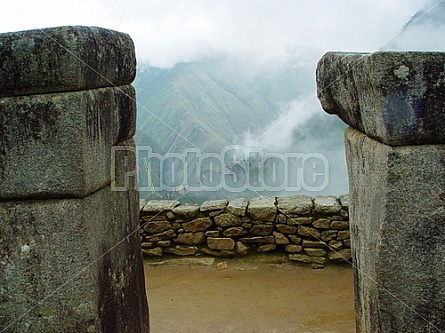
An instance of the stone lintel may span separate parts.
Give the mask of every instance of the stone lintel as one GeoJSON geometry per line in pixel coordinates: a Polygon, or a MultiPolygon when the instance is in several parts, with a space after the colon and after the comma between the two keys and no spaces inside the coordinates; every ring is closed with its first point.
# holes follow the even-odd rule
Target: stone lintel
{"type": "Polygon", "coordinates": [[[136,71],[136,61],[133,41],[128,34],[97,27],[73,26],[58,27],[0,34],[0,97],[84,90],[105,87],[110,87],[129,84],[133,81],[136,71]]]}
{"type": "Polygon", "coordinates": [[[318,96],[324,110],[328,113],[337,115],[346,123],[369,136],[389,145],[430,144],[436,144],[445,143],[445,53],[437,52],[376,52],[371,54],[355,53],[339,53],[329,52],[322,57],[317,66],[317,84],[318,96]]]}

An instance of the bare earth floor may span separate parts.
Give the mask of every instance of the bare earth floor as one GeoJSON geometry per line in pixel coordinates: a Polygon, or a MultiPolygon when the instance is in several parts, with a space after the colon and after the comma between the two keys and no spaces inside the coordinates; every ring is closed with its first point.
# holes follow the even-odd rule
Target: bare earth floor
{"type": "Polygon", "coordinates": [[[353,299],[353,272],[351,267],[346,264],[338,266],[329,266],[323,269],[315,270],[283,260],[267,260],[256,258],[249,258],[249,260],[199,258],[195,259],[176,259],[157,262],[147,259],[144,263],[147,295],[149,300],[151,333],[223,333],[237,332],[247,333],[280,332],[310,333],[355,333],[353,299]]]}

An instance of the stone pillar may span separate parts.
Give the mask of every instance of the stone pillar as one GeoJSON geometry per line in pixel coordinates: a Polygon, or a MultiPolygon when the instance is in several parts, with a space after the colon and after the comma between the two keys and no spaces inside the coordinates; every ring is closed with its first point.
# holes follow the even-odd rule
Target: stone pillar
{"type": "Polygon", "coordinates": [[[347,159],[350,187],[350,214],[351,236],[355,274],[355,297],[357,332],[380,332],[421,333],[445,331],[445,88],[445,54],[413,52],[402,53],[378,52],[370,54],[327,53],[320,61],[317,68],[318,96],[325,111],[337,115],[350,126],[345,133],[347,159]]]}
{"type": "Polygon", "coordinates": [[[0,332],[148,332],[148,309],[146,297],[138,227],[139,202],[134,179],[126,191],[113,191],[113,176],[121,179],[123,174],[131,174],[135,167],[134,142],[136,111],[134,88],[129,84],[134,80],[136,63],[133,43],[129,35],[101,28],[79,27],[61,27],[48,29],[4,34],[0,37],[0,332]],[[121,154],[113,154],[115,145],[124,147],[121,154]]]}

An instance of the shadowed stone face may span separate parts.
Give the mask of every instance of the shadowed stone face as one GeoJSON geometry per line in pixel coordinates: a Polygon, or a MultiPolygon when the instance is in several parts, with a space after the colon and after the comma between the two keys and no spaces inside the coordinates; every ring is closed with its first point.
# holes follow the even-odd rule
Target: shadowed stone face
{"type": "Polygon", "coordinates": [[[445,53],[425,52],[378,52],[371,54],[327,53],[319,62],[317,68],[317,82],[318,96],[325,112],[338,115],[343,121],[371,137],[390,145],[423,144],[445,143],[445,53]]]}
{"type": "Polygon", "coordinates": [[[0,284],[2,288],[2,300],[0,304],[0,325],[2,329],[11,324],[9,332],[147,332],[147,309],[138,234],[131,234],[124,246],[109,250],[128,236],[127,230],[137,230],[137,218],[138,200],[135,192],[115,192],[108,186],[82,199],[23,200],[23,201],[0,202],[0,230],[2,237],[0,244],[0,284]]]}
{"type": "MultiPolygon", "coordinates": [[[[357,269],[356,280],[356,303],[358,332],[429,332],[428,328],[429,324],[444,327],[443,309],[445,305],[445,266],[443,262],[443,255],[445,248],[445,208],[443,199],[445,172],[443,161],[445,154],[445,145],[421,145],[392,147],[372,139],[351,128],[346,131],[346,141],[349,175],[351,182],[351,239],[357,269]],[[370,324],[379,326],[381,330],[368,330],[370,324]]],[[[342,239],[340,230],[338,240],[342,239]]]]}

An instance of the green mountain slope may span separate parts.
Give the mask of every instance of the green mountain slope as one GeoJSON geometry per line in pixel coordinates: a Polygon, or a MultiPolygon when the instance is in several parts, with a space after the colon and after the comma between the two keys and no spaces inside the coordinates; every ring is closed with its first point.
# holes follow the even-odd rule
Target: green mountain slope
{"type": "Polygon", "coordinates": [[[144,68],[140,70],[134,83],[137,92],[138,108],[137,128],[156,142],[164,152],[180,152],[186,148],[198,148],[206,152],[217,152],[230,144],[241,144],[243,136],[246,132],[260,130],[277,117],[279,109],[246,84],[239,80],[236,87],[223,80],[211,75],[213,69],[196,63],[177,64],[173,69],[144,68]]]}
{"type": "MultiPolygon", "coordinates": [[[[212,59],[178,64],[170,69],[162,69],[140,64],[134,85],[137,93],[138,111],[136,141],[139,147],[146,146],[150,147],[138,161],[140,185],[149,189],[140,193],[142,198],[180,198],[184,201],[196,201],[237,196],[250,197],[260,195],[289,195],[289,190],[267,192],[262,188],[237,193],[218,189],[211,191],[202,190],[204,185],[211,183],[211,179],[220,177],[229,169],[243,176],[249,170],[255,170],[249,177],[259,182],[261,173],[267,176],[274,171],[270,163],[259,167],[255,163],[255,156],[217,166],[201,165],[193,170],[199,158],[194,155],[187,161],[187,171],[181,164],[167,163],[150,164],[150,152],[166,157],[170,153],[183,153],[185,149],[193,148],[197,151],[219,153],[226,147],[233,144],[242,146],[248,133],[265,153],[279,153],[285,157],[287,153],[319,154],[326,162],[326,172],[330,182],[322,192],[296,191],[301,194],[340,194],[348,192],[348,185],[344,153],[343,133],[346,126],[336,117],[330,116],[323,112],[316,101],[315,82],[315,65],[321,55],[315,51],[306,51],[305,56],[296,51],[294,58],[286,63],[252,64],[235,60],[225,56],[216,56],[212,59]],[[197,190],[184,188],[182,180],[186,178],[197,190]],[[159,186],[167,184],[170,188],[158,190],[159,186]]],[[[384,46],[381,50],[435,50],[444,48],[445,16],[445,1],[432,8],[433,1],[413,16],[397,36],[384,46]]],[[[284,170],[293,185],[303,181],[309,183],[322,164],[308,163],[315,160],[309,159],[307,164],[296,166],[296,170],[290,169],[284,170]]],[[[274,183],[272,176],[268,183],[274,183]]],[[[277,179],[283,176],[277,173],[277,179]]]]}
{"type": "MultiPolygon", "coordinates": [[[[137,93],[138,111],[136,141],[139,147],[149,146],[152,152],[168,157],[168,153],[182,153],[187,149],[193,148],[202,153],[219,153],[230,145],[243,145],[248,132],[256,139],[271,127],[283,113],[287,113],[294,100],[315,96],[314,63],[304,65],[298,64],[275,65],[257,70],[252,66],[222,58],[204,61],[178,64],[169,70],[140,65],[134,85],[137,93]]],[[[213,165],[200,163],[197,168],[199,156],[193,154],[187,161],[187,171],[180,162],[176,165],[167,163],[162,165],[150,162],[149,153],[144,152],[143,157],[138,162],[140,172],[139,177],[140,185],[149,189],[140,193],[143,198],[155,198],[161,196],[165,198],[181,198],[186,201],[200,201],[208,199],[243,195],[247,197],[257,196],[259,192],[255,190],[241,193],[231,193],[223,190],[203,191],[191,191],[184,196],[183,180],[187,178],[187,184],[201,188],[212,184],[212,178],[216,179],[226,172],[225,160],[213,165]],[[167,183],[169,188],[162,187],[167,183]],[[157,193],[153,195],[153,187],[157,193]]],[[[301,152],[315,146],[313,141],[328,137],[317,128],[325,123],[328,116],[320,110],[319,116],[311,120],[311,127],[302,124],[298,134],[284,138],[280,135],[267,138],[276,144],[286,146],[293,152],[301,152]]],[[[270,172],[260,170],[247,159],[231,167],[238,168],[241,174],[252,166],[254,173],[249,175],[252,179],[259,179],[258,172],[270,172]]],[[[343,128],[335,128],[333,136],[338,136],[341,143],[343,128]]],[[[295,113],[294,120],[285,121],[291,125],[299,114],[295,113]]],[[[282,149],[271,153],[286,153],[282,149]]],[[[335,154],[337,149],[328,148],[335,154]]],[[[266,146],[261,149],[269,150],[266,146]]]]}

